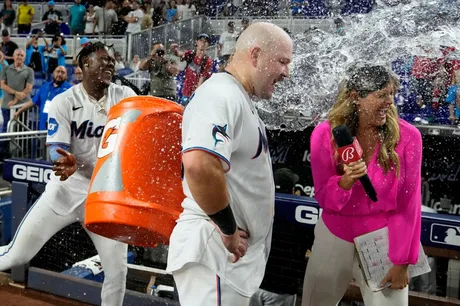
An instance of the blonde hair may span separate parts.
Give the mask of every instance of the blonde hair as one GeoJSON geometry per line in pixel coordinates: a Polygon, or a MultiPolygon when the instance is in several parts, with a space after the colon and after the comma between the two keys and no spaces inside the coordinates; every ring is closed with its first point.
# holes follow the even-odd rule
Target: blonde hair
{"type": "MultiPolygon", "coordinates": [[[[328,120],[331,127],[331,132],[336,127],[344,124],[349,128],[352,135],[356,136],[359,123],[358,114],[356,110],[354,94],[358,93],[361,97],[365,97],[370,93],[380,90],[392,83],[396,90],[399,86],[399,81],[396,76],[391,75],[384,67],[379,66],[361,68],[354,74],[350,80],[341,82],[339,86],[339,92],[336,101],[328,115],[328,120]],[[364,88],[359,88],[359,84],[353,83],[360,83],[364,88]],[[376,85],[373,89],[369,84],[376,85]],[[353,78],[360,80],[353,82],[353,78]],[[371,68],[381,67],[378,69],[371,69],[371,68]],[[382,67],[385,71],[382,71],[382,67]]],[[[400,139],[399,119],[396,107],[392,104],[389,109],[386,116],[386,122],[381,128],[381,137],[380,150],[378,154],[378,162],[385,172],[395,169],[399,177],[400,165],[399,156],[394,150],[400,139]]]]}

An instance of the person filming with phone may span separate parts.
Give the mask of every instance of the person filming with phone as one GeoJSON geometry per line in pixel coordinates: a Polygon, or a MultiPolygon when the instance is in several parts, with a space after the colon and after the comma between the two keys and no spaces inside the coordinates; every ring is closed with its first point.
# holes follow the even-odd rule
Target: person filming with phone
{"type": "MultiPolygon", "coordinates": [[[[315,238],[305,275],[302,299],[302,306],[335,306],[342,298],[353,278],[360,289],[365,305],[408,306],[408,266],[416,263],[419,255],[421,228],[421,181],[422,137],[417,128],[399,118],[393,99],[399,87],[398,79],[384,66],[364,66],[351,68],[348,78],[341,83],[336,101],[328,115],[328,120],[318,125],[311,135],[311,163],[316,199],[324,211],[315,228],[315,238]],[[388,227],[389,256],[392,266],[380,284],[381,291],[372,291],[361,273],[353,241],[357,237],[388,227]],[[360,153],[357,159],[351,162],[341,154],[343,134],[351,139],[349,147],[360,153]]],[[[353,155],[351,149],[345,157],[353,155]]]]}
{"type": "Polygon", "coordinates": [[[169,55],[165,53],[165,46],[157,41],[153,46],[150,56],[142,60],[139,66],[139,70],[145,70],[149,71],[151,80],[150,85],[150,94],[154,96],[167,99],[173,101],[176,99],[176,84],[174,78],[180,71],[180,70],[175,60],[169,55]]]}

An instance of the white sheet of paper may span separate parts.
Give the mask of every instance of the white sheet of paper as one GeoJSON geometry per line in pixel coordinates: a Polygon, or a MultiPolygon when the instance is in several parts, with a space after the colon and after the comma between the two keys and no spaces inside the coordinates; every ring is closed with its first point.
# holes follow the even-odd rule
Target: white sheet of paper
{"type": "MultiPolygon", "coordinates": [[[[364,266],[362,268],[364,276],[368,284],[372,291],[379,291],[390,285],[388,284],[382,288],[379,285],[393,265],[388,256],[388,228],[386,227],[376,231],[357,237],[354,240],[357,252],[360,259],[360,263],[364,266]]],[[[420,246],[419,256],[416,265],[409,265],[408,270],[409,276],[410,278],[427,273],[431,271],[428,261],[422,246],[420,246]]]]}

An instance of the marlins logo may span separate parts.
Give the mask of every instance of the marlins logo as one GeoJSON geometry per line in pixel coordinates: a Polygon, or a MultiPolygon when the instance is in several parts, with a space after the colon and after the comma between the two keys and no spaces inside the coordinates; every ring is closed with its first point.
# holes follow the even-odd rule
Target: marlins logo
{"type": "Polygon", "coordinates": [[[255,158],[259,157],[262,152],[267,153],[268,149],[268,141],[266,136],[265,133],[262,132],[260,128],[258,128],[259,136],[259,140],[258,147],[256,153],[252,158],[253,159],[257,159],[255,158]]]}
{"type": "Polygon", "coordinates": [[[212,131],[212,135],[215,142],[215,146],[219,143],[224,143],[230,140],[230,138],[228,134],[226,132],[227,128],[227,124],[223,125],[225,126],[215,125],[212,131]]]}

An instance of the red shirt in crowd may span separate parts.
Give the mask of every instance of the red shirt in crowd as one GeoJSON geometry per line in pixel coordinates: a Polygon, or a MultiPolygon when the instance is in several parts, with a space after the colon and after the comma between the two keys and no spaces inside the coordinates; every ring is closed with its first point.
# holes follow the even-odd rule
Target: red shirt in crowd
{"type": "Polygon", "coordinates": [[[412,67],[412,76],[413,76],[418,79],[425,79],[432,80],[436,75],[440,67],[440,61],[436,58],[432,58],[421,56],[415,56],[414,61],[414,63],[412,67]]]}
{"type": "MultiPolygon", "coordinates": [[[[198,86],[199,80],[201,76],[205,79],[210,77],[212,73],[212,67],[213,63],[212,59],[208,56],[202,58],[195,56],[192,62],[188,63],[185,72],[185,76],[183,88],[182,93],[183,96],[190,97],[198,86]],[[206,57],[207,61],[204,65],[203,61],[206,57]]],[[[182,60],[189,58],[194,51],[189,50],[184,53],[182,60]]]]}

